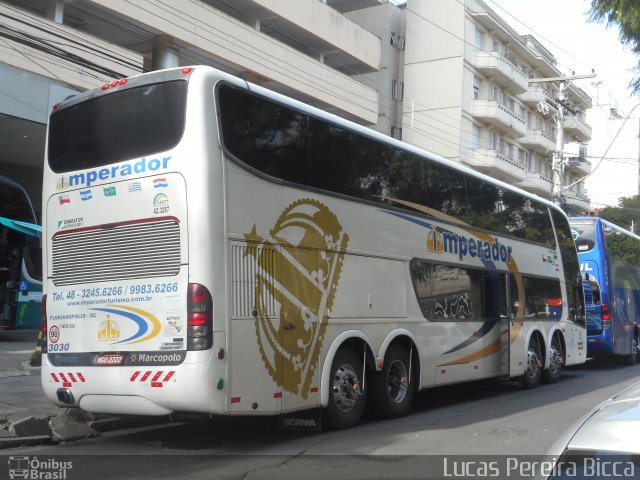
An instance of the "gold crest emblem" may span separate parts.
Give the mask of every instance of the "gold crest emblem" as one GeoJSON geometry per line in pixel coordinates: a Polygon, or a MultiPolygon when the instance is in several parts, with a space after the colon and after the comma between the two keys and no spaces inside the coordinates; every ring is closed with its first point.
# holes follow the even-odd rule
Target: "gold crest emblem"
{"type": "Polygon", "coordinates": [[[438,253],[442,253],[444,249],[443,233],[437,231],[435,225],[431,225],[431,229],[427,234],[427,248],[429,252],[438,253]]]}
{"type": "Polygon", "coordinates": [[[285,390],[307,398],[319,355],[338,284],[345,250],[349,239],[335,215],[323,203],[310,199],[301,199],[291,204],[284,210],[271,230],[269,237],[257,237],[254,227],[247,240],[258,241],[258,247],[246,251],[255,256],[257,264],[255,300],[256,332],[260,351],[266,368],[275,382],[285,390]],[[274,298],[279,305],[277,312],[270,315],[267,306],[274,298]],[[265,245],[276,245],[275,249],[267,249],[265,245]]]}
{"type": "Polygon", "coordinates": [[[99,341],[107,341],[118,340],[120,337],[120,330],[117,322],[111,319],[110,315],[108,313],[106,320],[102,321],[99,326],[98,337],[99,341]]]}

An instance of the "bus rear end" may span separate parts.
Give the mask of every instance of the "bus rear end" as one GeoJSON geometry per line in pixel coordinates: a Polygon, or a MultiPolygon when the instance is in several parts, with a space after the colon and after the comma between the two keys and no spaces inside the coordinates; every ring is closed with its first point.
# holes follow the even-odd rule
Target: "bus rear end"
{"type": "Polygon", "coordinates": [[[587,353],[588,357],[595,357],[614,354],[613,347],[611,321],[611,312],[608,289],[601,287],[606,285],[606,279],[610,277],[607,251],[600,233],[599,226],[596,218],[571,218],[570,222],[580,264],[580,268],[583,279],[583,287],[585,294],[587,336],[588,340],[587,353]]]}
{"type": "MultiPolygon", "coordinates": [[[[47,332],[47,356],[43,356],[42,383],[47,397],[60,406],[80,407],[88,411],[133,414],[163,415],[177,410],[224,412],[225,400],[214,379],[224,377],[224,363],[212,361],[213,347],[224,348],[224,335],[213,336],[213,298],[204,278],[189,279],[190,220],[187,183],[193,178],[207,177],[201,166],[202,136],[199,128],[189,128],[190,122],[201,122],[199,102],[189,98],[203,89],[205,72],[198,74],[186,67],[116,81],[55,106],[49,121],[43,202],[45,294],[43,314],[47,332]]],[[[189,186],[197,193],[201,183],[189,186]]]]}

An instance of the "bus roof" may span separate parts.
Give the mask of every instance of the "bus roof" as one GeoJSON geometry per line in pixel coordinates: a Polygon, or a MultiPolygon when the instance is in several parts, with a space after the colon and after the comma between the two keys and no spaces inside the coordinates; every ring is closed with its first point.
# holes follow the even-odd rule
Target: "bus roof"
{"type": "Polygon", "coordinates": [[[469,167],[401,141],[321,109],[266,88],[249,82],[241,78],[208,66],[194,65],[150,72],[118,80],[69,98],[54,107],[54,111],[68,107],[79,102],[87,100],[103,95],[117,92],[119,87],[129,88],[158,82],[182,79],[189,79],[194,72],[206,69],[219,75],[222,80],[269,98],[274,101],[368,137],[375,140],[410,152],[455,169],[465,174],[495,185],[505,190],[510,191],[539,202],[564,214],[566,213],[552,202],[546,199],[484,174],[476,171],[469,167]]]}

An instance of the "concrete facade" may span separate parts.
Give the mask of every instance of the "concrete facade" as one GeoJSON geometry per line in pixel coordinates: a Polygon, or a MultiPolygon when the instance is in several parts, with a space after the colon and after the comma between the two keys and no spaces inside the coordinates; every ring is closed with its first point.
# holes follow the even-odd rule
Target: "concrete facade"
{"type": "MultiPolygon", "coordinates": [[[[52,105],[73,93],[156,68],[208,64],[477,169],[542,196],[549,197],[551,158],[555,145],[554,100],[556,83],[530,83],[531,77],[559,76],[553,56],[532,37],[522,37],[480,0],[411,0],[400,6],[385,0],[266,0],[195,0],[187,2],[162,2],[158,0],[85,0],[77,3],[60,0],[0,0],[0,58],[0,172],[26,183],[35,205],[40,205],[37,182],[32,181],[43,161],[45,126],[52,105]],[[543,112],[537,107],[542,100],[550,106],[543,112]]],[[[570,84],[567,90],[573,113],[564,124],[566,138],[587,142],[592,134],[583,114],[592,101],[584,92],[570,84]]],[[[568,205],[575,210],[587,211],[589,203],[580,180],[566,192],[568,205]]],[[[566,163],[564,185],[570,185],[590,170],[588,164],[566,163]]]]}
{"type": "MultiPolygon", "coordinates": [[[[544,197],[550,198],[552,158],[557,136],[557,94],[560,82],[532,82],[536,79],[558,77],[562,75],[552,54],[533,37],[520,35],[482,1],[451,2],[446,0],[409,0],[406,9],[406,44],[404,73],[405,89],[402,123],[404,140],[544,197]]],[[[586,143],[591,139],[591,129],[585,121],[586,110],[591,107],[591,98],[583,91],[570,83],[566,89],[568,107],[575,113],[567,114],[564,124],[564,139],[586,143]]],[[[572,213],[584,213],[590,209],[581,178],[590,172],[590,164],[566,161],[564,165],[563,185],[576,184],[565,190],[567,206],[572,213]]]]}

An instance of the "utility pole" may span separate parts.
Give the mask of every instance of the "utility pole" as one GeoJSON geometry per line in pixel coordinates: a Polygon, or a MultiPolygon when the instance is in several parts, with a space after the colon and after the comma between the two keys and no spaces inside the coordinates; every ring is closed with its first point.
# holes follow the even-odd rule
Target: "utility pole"
{"type": "Polygon", "coordinates": [[[566,90],[571,81],[578,79],[592,78],[596,76],[595,72],[590,74],[563,76],[544,78],[535,78],[529,79],[529,83],[560,82],[557,102],[555,106],[557,109],[556,122],[556,138],[555,149],[553,153],[552,166],[552,183],[550,192],[552,201],[564,209],[564,195],[563,191],[564,165],[564,133],[565,105],[567,96],[566,90]]]}

